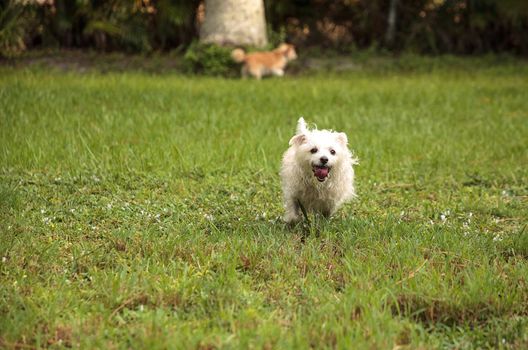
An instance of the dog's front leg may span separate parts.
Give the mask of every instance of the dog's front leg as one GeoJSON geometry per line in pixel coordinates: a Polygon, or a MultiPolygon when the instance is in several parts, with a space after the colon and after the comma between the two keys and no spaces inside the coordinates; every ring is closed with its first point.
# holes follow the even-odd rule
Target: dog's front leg
{"type": "Polygon", "coordinates": [[[293,198],[290,198],[285,201],[285,210],[284,221],[287,223],[295,223],[301,220],[301,214],[299,205],[297,200],[293,198]]]}
{"type": "Polygon", "coordinates": [[[276,76],[280,77],[284,76],[284,70],[279,68],[276,68],[272,69],[272,74],[276,76]]]}

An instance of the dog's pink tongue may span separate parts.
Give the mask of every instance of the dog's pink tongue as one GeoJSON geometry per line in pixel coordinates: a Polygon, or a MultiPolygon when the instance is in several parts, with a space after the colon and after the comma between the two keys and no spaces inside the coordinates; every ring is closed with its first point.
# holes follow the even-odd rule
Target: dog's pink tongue
{"type": "Polygon", "coordinates": [[[329,169],[327,168],[321,168],[317,167],[315,171],[315,176],[322,179],[328,176],[329,169]]]}

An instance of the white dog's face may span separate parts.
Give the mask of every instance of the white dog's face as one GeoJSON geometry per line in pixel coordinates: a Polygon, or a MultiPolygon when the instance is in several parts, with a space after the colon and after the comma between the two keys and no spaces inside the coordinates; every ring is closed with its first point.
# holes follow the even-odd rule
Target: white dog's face
{"type": "Polygon", "coordinates": [[[296,149],[295,156],[298,164],[303,167],[306,171],[311,171],[316,179],[320,182],[326,181],[331,174],[333,169],[338,168],[347,158],[351,158],[347,146],[347,136],[343,133],[333,132],[326,130],[313,130],[302,134],[294,136],[290,142],[296,149]]]}

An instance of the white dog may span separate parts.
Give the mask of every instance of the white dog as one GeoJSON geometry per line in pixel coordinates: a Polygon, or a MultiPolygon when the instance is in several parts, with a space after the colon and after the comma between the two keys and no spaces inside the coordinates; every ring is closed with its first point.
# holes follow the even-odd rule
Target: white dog
{"type": "Polygon", "coordinates": [[[282,183],[285,211],[284,220],[288,223],[295,223],[301,219],[301,206],[308,212],[318,212],[329,218],[342,204],[355,197],[353,165],[358,163],[347,146],[348,140],[345,133],[328,130],[309,130],[302,116],[298,121],[297,132],[289,142],[290,146],[283,156],[282,167],[280,173],[282,183]]]}

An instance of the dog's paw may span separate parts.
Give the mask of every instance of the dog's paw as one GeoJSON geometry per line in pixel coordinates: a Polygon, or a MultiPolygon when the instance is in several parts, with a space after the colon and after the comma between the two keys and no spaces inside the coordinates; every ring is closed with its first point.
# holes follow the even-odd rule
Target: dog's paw
{"type": "Polygon", "coordinates": [[[286,213],[284,217],[283,218],[284,222],[285,222],[288,224],[295,224],[299,222],[302,218],[299,214],[292,212],[290,213],[286,213]]]}

